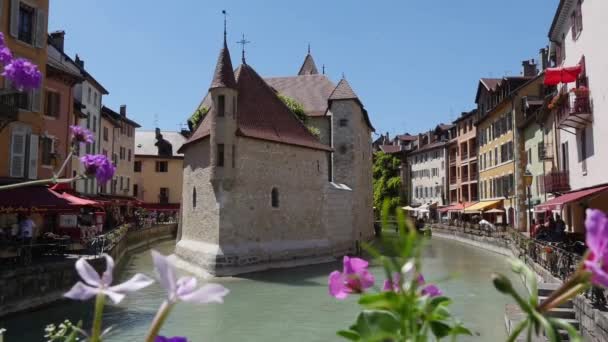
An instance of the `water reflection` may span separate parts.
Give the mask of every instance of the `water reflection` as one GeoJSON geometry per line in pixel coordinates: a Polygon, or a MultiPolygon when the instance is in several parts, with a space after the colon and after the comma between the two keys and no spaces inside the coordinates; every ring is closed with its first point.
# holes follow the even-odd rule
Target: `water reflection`
{"type": "MultiPolygon", "coordinates": [[[[255,273],[240,277],[213,280],[229,288],[231,292],[224,304],[199,306],[185,303],[179,304],[169,318],[162,334],[187,336],[193,341],[223,341],[230,342],[279,340],[284,341],[341,341],[334,332],[352,323],[358,308],[354,297],[342,302],[337,301],[327,295],[327,275],[333,270],[342,267],[337,263],[255,273]]],[[[497,293],[491,285],[490,274],[495,271],[509,273],[505,257],[453,241],[434,238],[425,250],[424,257],[425,278],[430,281],[441,280],[440,287],[454,299],[453,312],[481,336],[470,339],[478,341],[497,341],[505,339],[503,315],[508,298],[497,293]]],[[[110,341],[135,341],[142,338],[165,293],[159,285],[155,284],[128,298],[118,306],[108,306],[106,313],[106,323],[114,326],[110,341]]],[[[41,341],[46,322],[59,322],[65,317],[75,321],[79,319],[89,322],[92,312],[92,303],[63,302],[52,307],[34,312],[19,315],[0,324],[8,328],[8,341],[41,341]]],[[[152,260],[148,251],[135,255],[128,261],[122,278],[128,278],[138,271],[153,274],[152,260]]],[[[172,252],[172,243],[164,243],[157,247],[164,255],[172,252]]],[[[378,279],[383,279],[383,271],[378,267],[371,268],[378,279]]]]}

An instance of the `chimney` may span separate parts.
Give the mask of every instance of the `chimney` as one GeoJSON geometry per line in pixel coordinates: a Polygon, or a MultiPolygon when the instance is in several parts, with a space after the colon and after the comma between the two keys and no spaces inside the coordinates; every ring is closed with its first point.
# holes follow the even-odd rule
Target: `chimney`
{"type": "Polygon", "coordinates": [[[527,60],[522,62],[523,68],[523,76],[527,77],[530,76],[536,76],[538,72],[537,69],[534,59],[530,60],[527,60]]]}
{"type": "Polygon", "coordinates": [[[121,105],[120,108],[120,115],[124,117],[126,117],[127,113],[127,106],[125,105],[121,105]]]}
{"type": "Polygon", "coordinates": [[[51,46],[52,45],[56,48],[62,52],[64,51],[64,41],[65,31],[57,31],[50,33],[51,46]]]}
{"type": "Polygon", "coordinates": [[[548,55],[548,47],[544,48],[541,48],[539,52],[540,59],[540,63],[541,69],[543,72],[546,68],[547,70],[549,60],[548,55]]]}
{"type": "Polygon", "coordinates": [[[77,55],[76,53],[75,62],[80,68],[84,69],[84,61],[79,58],[78,53],[77,55]]]}

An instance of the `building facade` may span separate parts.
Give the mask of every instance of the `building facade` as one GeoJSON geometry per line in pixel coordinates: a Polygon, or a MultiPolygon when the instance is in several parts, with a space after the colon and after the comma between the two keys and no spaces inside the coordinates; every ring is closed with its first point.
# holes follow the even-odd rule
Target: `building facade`
{"type": "Polygon", "coordinates": [[[447,204],[447,149],[449,137],[449,131],[453,126],[440,124],[434,131],[430,131],[424,134],[419,134],[418,138],[417,149],[409,153],[407,157],[408,163],[411,168],[410,174],[411,182],[410,195],[409,193],[410,200],[409,204],[415,206],[427,204],[438,206],[443,206],[447,204]]]}
{"type": "Polygon", "coordinates": [[[15,57],[26,58],[37,65],[43,76],[42,84],[40,88],[27,92],[17,92],[6,79],[2,79],[3,90],[0,101],[3,113],[0,123],[0,153],[7,158],[0,158],[0,182],[7,183],[39,178],[40,152],[40,138],[44,133],[43,104],[43,90],[46,84],[47,46],[47,24],[49,4],[49,0],[38,0],[24,1],[14,0],[5,2],[0,8],[0,24],[5,37],[6,44],[15,57]]]}
{"type": "Polygon", "coordinates": [[[127,117],[127,109],[126,105],[121,105],[118,113],[105,106],[102,107],[100,116],[104,117],[104,122],[101,126],[102,143],[103,149],[102,153],[106,153],[111,156],[112,161],[116,169],[113,179],[105,185],[100,185],[101,193],[122,196],[131,197],[133,193],[133,183],[135,179],[134,168],[135,129],[141,126],[127,117]],[[106,141],[106,131],[109,135],[106,141]]]}
{"type": "Polygon", "coordinates": [[[449,166],[448,170],[449,188],[449,197],[448,202],[452,204],[478,201],[478,188],[477,137],[475,122],[477,121],[477,110],[472,111],[464,113],[458,119],[453,122],[454,126],[451,130],[448,152],[448,156],[449,166]]]}
{"type": "Polygon", "coordinates": [[[187,139],[182,132],[156,131],[144,131],[136,130],[135,135],[135,152],[134,171],[135,176],[132,196],[147,204],[170,205],[180,205],[182,196],[183,160],[183,154],[177,152],[187,139]]]}

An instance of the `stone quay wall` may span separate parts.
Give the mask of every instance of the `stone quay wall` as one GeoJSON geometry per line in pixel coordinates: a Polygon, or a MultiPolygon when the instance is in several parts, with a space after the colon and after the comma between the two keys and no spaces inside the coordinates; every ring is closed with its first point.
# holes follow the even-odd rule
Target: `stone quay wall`
{"type": "MultiPolygon", "coordinates": [[[[35,264],[25,267],[17,267],[0,271],[0,317],[15,313],[36,309],[62,299],[63,294],[75,283],[80,279],[74,267],[76,258],[73,259],[35,264]]],[[[127,232],[107,253],[113,257],[119,270],[127,259],[128,254],[143,248],[148,248],[161,241],[175,238],[178,224],[166,224],[127,232]]],[[[87,261],[99,272],[105,270],[105,259],[99,257],[92,257],[87,261]]]]}
{"type": "MultiPolygon", "coordinates": [[[[524,256],[520,256],[516,245],[507,235],[503,236],[481,236],[472,232],[466,232],[461,228],[440,224],[434,224],[432,227],[433,234],[441,237],[455,240],[510,256],[523,258],[526,263],[537,275],[539,282],[546,283],[561,283],[561,280],[554,276],[547,270],[529,258],[524,256]]],[[[608,313],[593,306],[589,300],[584,295],[578,295],[573,301],[576,318],[580,323],[580,332],[584,341],[593,342],[601,342],[608,341],[608,313]]],[[[530,288],[523,278],[522,279],[526,288],[530,288]]]]}

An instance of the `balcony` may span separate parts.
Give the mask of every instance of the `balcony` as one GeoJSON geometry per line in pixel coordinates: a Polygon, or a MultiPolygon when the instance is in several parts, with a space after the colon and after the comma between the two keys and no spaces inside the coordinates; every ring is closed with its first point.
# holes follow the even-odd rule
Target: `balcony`
{"type": "Polygon", "coordinates": [[[450,178],[449,183],[451,185],[455,185],[457,183],[457,179],[454,177],[455,178],[450,178]]]}
{"type": "Polygon", "coordinates": [[[449,165],[455,165],[456,163],[456,159],[457,159],[456,155],[450,155],[449,158],[449,165]]]}
{"type": "Polygon", "coordinates": [[[557,95],[551,102],[550,104],[557,108],[557,121],[560,128],[571,128],[578,129],[584,127],[592,122],[592,108],[590,95],[588,89],[583,87],[576,88],[566,94],[557,95]]]}
{"type": "Polygon", "coordinates": [[[546,193],[560,193],[565,192],[570,190],[569,179],[569,175],[568,171],[552,171],[543,177],[544,188],[546,193]]]}
{"type": "Polygon", "coordinates": [[[461,155],[461,160],[464,161],[468,159],[469,157],[469,155],[467,151],[463,151],[461,155]]]}
{"type": "Polygon", "coordinates": [[[538,146],[538,159],[541,160],[552,160],[554,152],[553,151],[553,145],[549,143],[539,143],[538,146]]]}
{"type": "Polygon", "coordinates": [[[18,120],[19,106],[21,100],[22,102],[22,98],[19,93],[9,93],[5,94],[0,94],[0,131],[10,123],[18,120]]]}

